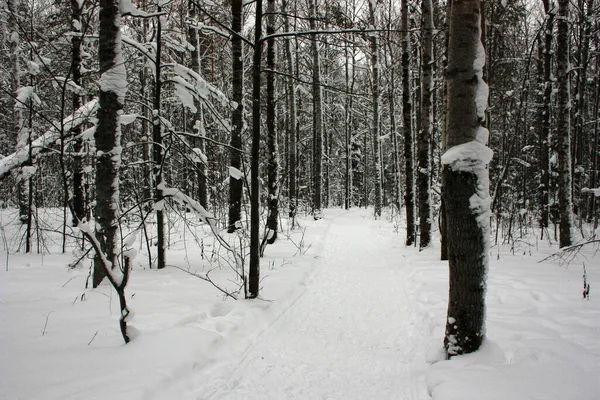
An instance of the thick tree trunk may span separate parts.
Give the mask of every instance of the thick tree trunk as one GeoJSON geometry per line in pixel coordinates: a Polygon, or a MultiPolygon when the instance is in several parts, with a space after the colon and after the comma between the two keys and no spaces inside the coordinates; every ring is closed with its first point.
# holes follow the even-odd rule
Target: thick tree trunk
{"type": "Polygon", "coordinates": [[[485,54],[481,40],[479,0],[453,0],[450,15],[450,33],[448,53],[448,113],[447,150],[443,157],[445,184],[445,201],[448,232],[453,232],[448,237],[449,269],[449,298],[446,331],[444,342],[449,357],[475,351],[480,347],[485,335],[485,294],[488,260],[490,203],[487,165],[493,154],[487,146],[487,130],[480,125],[484,121],[487,101],[487,87],[482,79],[485,54]]]}
{"type": "MultiPolygon", "coordinates": [[[[121,161],[121,130],[119,120],[125,98],[127,87],[125,63],[122,54],[121,44],[119,0],[101,0],[99,15],[99,70],[100,76],[99,85],[100,89],[99,96],[98,124],[94,136],[96,144],[96,205],[95,210],[96,226],[95,239],[98,243],[93,280],[95,288],[109,271],[116,271],[120,268],[118,257],[120,250],[120,243],[118,235],[119,187],[119,176],[121,161]]],[[[127,261],[122,268],[121,280],[108,276],[121,301],[121,332],[126,343],[131,339],[127,331],[127,322],[125,318],[128,314],[124,293],[129,274],[129,265],[127,261]]]]}
{"type": "MultiPolygon", "coordinates": [[[[278,207],[279,196],[278,177],[279,159],[276,126],[275,89],[275,74],[272,72],[267,72],[267,100],[266,110],[267,134],[267,182],[268,190],[267,243],[270,244],[274,243],[277,238],[279,212],[278,207]]],[[[275,33],[275,0],[267,0],[267,11],[268,15],[267,19],[266,34],[270,35],[275,33]]],[[[267,55],[266,66],[267,70],[271,71],[275,70],[275,39],[270,39],[267,43],[267,55]]]]}
{"type": "Polygon", "coordinates": [[[570,117],[571,103],[569,73],[569,8],[570,4],[569,0],[558,0],[557,65],[558,98],[557,123],[557,142],[558,164],[558,201],[560,222],[559,227],[559,243],[560,247],[570,246],[572,242],[571,231],[572,222],[571,169],[570,117]]]}
{"type": "Polygon", "coordinates": [[[418,149],[418,171],[417,178],[418,182],[419,204],[419,227],[420,237],[419,248],[422,249],[429,246],[431,240],[430,179],[431,170],[430,163],[430,144],[433,125],[433,105],[432,101],[433,81],[433,13],[431,0],[422,0],[422,70],[421,119],[421,128],[419,132],[418,149]]]}
{"type": "Polygon", "coordinates": [[[403,74],[402,79],[403,93],[402,97],[403,101],[403,119],[404,141],[404,150],[406,182],[405,199],[407,225],[406,240],[406,245],[411,247],[415,242],[415,204],[414,181],[414,167],[413,144],[412,119],[412,102],[410,90],[410,35],[408,34],[409,24],[408,12],[409,14],[408,0],[401,0],[402,10],[401,32],[402,42],[402,66],[403,74]]]}
{"type": "MultiPolygon", "coordinates": [[[[235,102],[236,106],[232,113],[232,128],[230,144],[232,148],[230,151],[230,165],[238,170],[242,169],[241,153],[234,149],[241,149],[242,144],[243,114],[244,110],[243,105],[243,78],[244,68],[242,48],[242,40],[240,36],[243,28],[243,0],[232,0],[231,4],[232,22],[232,30],[239,35],[231,35],[232,49],[232,100],[235,102]]],[[[236,230],[236,222],[241,220],[241,211],[243,192],[243,179],[235,179],[230,176],[229,183],[229,203],[228,232],[231,233],[236,230]]]]}

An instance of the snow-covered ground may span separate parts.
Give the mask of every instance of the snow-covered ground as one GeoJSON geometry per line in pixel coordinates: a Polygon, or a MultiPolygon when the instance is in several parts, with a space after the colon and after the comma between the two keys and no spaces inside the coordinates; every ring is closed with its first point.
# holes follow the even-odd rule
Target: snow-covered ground
{"type": "MultiPolygon", "coordinates": [[[[118,330],[118,302],[109,285],[85,290],[88,268],[66,269],[73,256],[58,254],[33,255],[9,254],[6,271],[6,246],[0,245],[0,399],[212,399],[216,400],[291,399],[431,399],[439,400],[600,399],[600,302],[595,289],[600,287],[600,263],[591,246],[569,265],[538,261],[557,249],[531,236],[513,246],[492,247],[488,297],[488,341],[477,354],[441,360],[447,301],[447,264],[438,261],[438,247],[422,252],[404,246],[404,237],[387,218],[375,221],[367,210],[327,210],[323,220],[300,219],[305,230],[291,231],[268,249],[262,263],[262,299],[236,301],[225,297],[209,284],[178,269],[144,269],[144,242],[126,295],[136,315],[132,323],[142,334],[125,346],[118,330]],[[591,299],[582,299],[582,266],[586,263],[591,299]]],[[[194,240],[175,224],[168,264],[203,272],[218,265],[217,246],[204,237],[204,259],[194,240]]],[[[0,223],[12,250],[19,244],[14,234],[17,224],[5,210],[0,223]]],[[[232,288],[238,285],[227,265],[211,273],[215,280],[232,288]]],[[[53,251],[59,243],[46,241],[46,246],[53,251]]]]}

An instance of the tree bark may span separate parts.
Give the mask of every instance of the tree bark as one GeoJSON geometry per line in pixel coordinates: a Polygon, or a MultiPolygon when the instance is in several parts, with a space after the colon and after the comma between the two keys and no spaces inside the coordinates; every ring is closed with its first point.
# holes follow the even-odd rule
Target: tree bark
{"type": "Polygon", "coordinates": [[[417,175],[419,199],[419,227],[420,237],[419,248],[422,249],[428,247],[431,241],[430,178],[431,171],[430,162],[430,145],[433,121],[433,105],[432,101],[433,83],[433,28],[434,30],[432,4],[431,0],[422,0],[422,5],[421,9],[422,17],[422,77],[421,81],[422,85],[421,104],[421,128],[419,132],[418,151],[418,162],[419,166],[417,175]]]}
{"type": "Polygon", "coordinates": [[[558,201],[560,221],[559,226],[559,244],[561,248],[572,244],[571,230],[572,222],[572,206],[571,183],[572,176],[571,165],[571,150],[570,117],[571,103],[569,73],[569,8],[570,4],[569,0],[558,0],[558,15],[557,52],[557,80],[558,84],[557,121],[558,184],[558,201]]]}
{"type": "MultiPolygon", "coordinates": [[[[232,22],[232,30],[238,34],[231,35],[232,49],[232,100],[235,102],[236,106],[232,113],[232,128],[230,144],[232,148],[230,151],[230,165],[238,170],[242,170],[242,162],[240,152],[234,149],[240,149],[242,145],[243,113],[244,112],[243,101],[243,82],[244,66],[242,48],[242,40],[240,36],[243,28],[243,0],[232,0],[231,4],[232,22]]],[[[241,221],[241,211],[243,192],[243,179],[235,179],[230,176],[229,183],[229,203],[228,232],[231,233],[236,230],[236,222],[241,221]]]]}
{"type": "MultiPolygon", "coordinates": [[[[163,160],[162,123],[160,118],[161,112],[161,93],[162,89],[161,70],[162,44],[162,29],[161,18],[158,16],[156,24],[156,49],[154,94],[153,115],[153,159],[154,169],[153,173],[154,177],[154,202],[159,205],[156,209],[157,239],[157,268],[162,269],[166,267],[166,245],[164,215],[164,201],[162,188],[163,184],[163,160]]],[[[162,13],[162,8],[158,5],[156,13],[162,13]]]]}
{"type": "MultiPolygon", "coordinates": [[[[286,39],[284,44],[286,57],[288,78],[286,83],[287,85],[289,108],[289,116],[287,130],[289,142],[288,188],[289,204],[289,216],[292,220],[292,229],[295,224],[295,217],[297,210],[297,140],[296,126],[297,122],[296,101],[296,96],[293,77],[294,75],[293,61],[291,47],[291,39],[286,39]]],[[[289,18],[286,14],[284,17],[284,28],[286,32],[290,32],[290,27],[289,18]]],[[[282,10],[285,15],[287,12],[287,2],[284,0],[282,2],[282,10]]]]}
{"type": "Polygon", "coordinates": [[[487,87],[482,79],[485,54],[481,40],[479,0],[452,0],[450,16],[450,33],[448,53],[448,120],[447,143],[448,149],[442,158],[445,180],[445,201],[448,232],[453,232],[448,237],[449,269],[449,301],[444,343],[448,357],[477,351],[485,337],[485,294],[488,260],[490,203],[487,165],[493,154],[487,146],[487,130],[480,125],[484,121],[487,98],[487,87]]]}
{"type": "MultiPolygon", "coordinates": [[[[322,181],[323,175],[322,171],[323,155],[323,126],[322,103],[322,95],[319,48],[316,34],[311,34],[311,51],[313,68],[312,77],[313,111],[313,215],[315,219],[321,218],[322,198],[322,181]]],[[[311,31],[315,31],[317,18],[315,0],[308,0],[310,18],[309,23],[311,31]]]]}
{"type": "MultiPolygon", "coordinates": [[[[382,212],[382,176],[380,142],[380,109],[379,66],[378,50],[379,51],[377,33],[371,33],[369,38],[371,54],[372,74],[372,124],[371,129],[372,133],[374,153],[373,162],[375,174],[374,179],[375,192],[374,207],[374,211],[375,217],[380,217],[382,212]]],[[[376,25],[376,11],[374,1],[369,0],[369,4],[370,24],[374,29],[376,25]]]]}
{"type": "Polygon", "coordinates": [[[248,294],[248,298],[255,298],[259,296],[260,273],[260,240],[259,236],[260,214],[259,206],[260,200],[259,181],[260,177],[259,173],[261,109],[261,62],[262,42],[261,38],[262,34],[262,0],[256,0],[255,35],[254,45],[253,66],[252,72],[253,78],[252,138],[251,161],[251,210],[250,255],[249,271],[248,294]]]}
{"type": "Polygon", "coordinates": [[[405,199],[407,225],[406,240],[406,245],[411,247],[415,242],[415,204],[414,181],[414,168],[412,118],[412,103],[410,85],[410,40],[408,18],[409,9],[408,4],[408,0],[401,0],[402,14],[401,28],[402,46],[402,68],[403,72],[402,79],[403,93],[402,97],[403,103],[403,116],[404,150],[406,182],[405,199]]]}
{"type": "MultiPolygon", "coordinates": [[[[266,114],[267,130],[267,182],[268,190],[267,243],[271,244],[275,242],[277,238],[279,209],[278,208],[279,194],[278,179],[279,159],[276,126],[275,89],[275,74],[269,71],[275,71],[275,39],[271,39],[267,41],[267,54],[266,67],[268,71],[266,76],[267,84],[266,114]]],[[[267,11],[268,15],[267,19],[266,34],[271,35],[275,33],[275,0],[267,0],[267,11]]]]}
{"type": "Polygon", "coordinates": [[[553,83],[552,84],[553,35],[553,31],[555,11],[551,9],[550,0],[543,1],[546,18],[544,29],[543,60],[543,79],[544,85],[543,98],[542,102],[543,104],[540,116],[540,131],[539,152],[538,156],[539,160],[540,181],[538,195],[538,199],[540,210],[540,214],[539,225],[542,230],[542,236],[544,231],[549,225],[549,213],[550,165],[551,131],[552,103],[553,83]]]}

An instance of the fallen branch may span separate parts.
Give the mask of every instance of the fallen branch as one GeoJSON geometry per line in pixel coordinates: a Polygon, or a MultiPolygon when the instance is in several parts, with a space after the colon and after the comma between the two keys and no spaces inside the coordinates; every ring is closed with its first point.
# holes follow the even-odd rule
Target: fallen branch
{"type": "Polygon", "coordinates": [[[600,244],[600,239],[595,239],[562,248],[558,251],[537,262],[540,263],[546,261],[551,261],[557,260],[561,264],[568,264],[575,259],[583,247],[593,244],[598,243],[600,244]]]}

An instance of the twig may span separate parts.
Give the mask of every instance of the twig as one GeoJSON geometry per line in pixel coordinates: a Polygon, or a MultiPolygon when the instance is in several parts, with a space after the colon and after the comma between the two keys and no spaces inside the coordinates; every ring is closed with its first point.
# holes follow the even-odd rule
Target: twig
{"type": "Polygon", "coordinates": [[[96,331],[92,338],[88,343],[87,345],[90,346],[88,345],[92,345],[91,344],[97,335],[98,333],[98,331],[96,331]]]}
{"type": "Polygon", "coordinates": [[[566,263],[570,263],[579,253],[584,246],[596,243],[600,243],[600,239],[596,239],[594,240],[590,240],[585,242],[570,246],[562,248],[558,251],[537,262],[540,263],[545,261],[554,260],[558,260],[560,264],[566,263]]]}
{"type": "Polygon", "coordinates": [[[44,336],[46,332],[47,326],[49,321],[49,317],[52,312],[51,310],[48,314],[44,314],[44,315],[46,318],[44,327],[42,331],[42,336],[44,336]]]}
{"type": "Polygon", "coordinates": [[[170,267],[175,268],[195,277],[207,282],[214,286],[217,289],[221,292],[227,297],[231,297],[232,299],[237,300],[237,298],[234,294],[227,291],[216,284],[208,275],[210,271],[208,272],[203,276],[189,269],[185,269],[175,265],[167,265],[170,267]]]}
{"type": "Polygon", "coordinates": [[[61,288],[64,288],[68,283],[74,279],[75,279],[75,277],[71,277],[70,279],[61,286],[61,288]]]}

